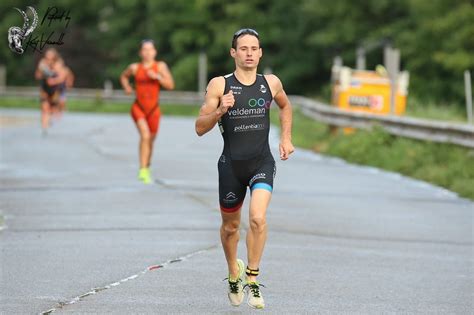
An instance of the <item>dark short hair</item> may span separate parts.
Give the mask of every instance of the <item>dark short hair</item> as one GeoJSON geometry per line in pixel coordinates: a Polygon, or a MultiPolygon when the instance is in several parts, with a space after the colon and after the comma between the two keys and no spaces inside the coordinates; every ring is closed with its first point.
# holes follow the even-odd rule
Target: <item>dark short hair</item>
{"type": "Polygon", "coordinates": [[[237,47],[237,39],[242,36],[245,35],[250,35],[255,36],[259,41],[259,36],[258,32],[253,29],[249,28],[243,28],[234,33],[232,41],[232,48],[236,49],[237,47]]]}
{"type": "Polygon", "coordinates": [[[142,40],[141,40],[139,48],[141,49],[145,43],[149,43],[153,44],[153,45],[156,49],[155,41],[152,39],[144,39],[142,40]]]}

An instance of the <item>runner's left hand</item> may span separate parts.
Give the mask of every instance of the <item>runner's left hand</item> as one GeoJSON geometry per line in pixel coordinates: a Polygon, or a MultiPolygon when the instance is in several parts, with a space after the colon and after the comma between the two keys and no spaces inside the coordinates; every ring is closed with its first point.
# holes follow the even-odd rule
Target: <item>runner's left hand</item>
{"type": "Polygon", "coordinates": [[[288,156],[294,152],[294,147],[290,140],[281,140],[279,147],[280,155],[280,159],[282,160],[286,160],[290,157],[288,156]]]}
{"type": "Polygon", "coordinates": [[[148,70],[147,73],[148,76],[153,79],[157,80],[161,80],[162,76],[159,73],[152,70],[148,70]]]}

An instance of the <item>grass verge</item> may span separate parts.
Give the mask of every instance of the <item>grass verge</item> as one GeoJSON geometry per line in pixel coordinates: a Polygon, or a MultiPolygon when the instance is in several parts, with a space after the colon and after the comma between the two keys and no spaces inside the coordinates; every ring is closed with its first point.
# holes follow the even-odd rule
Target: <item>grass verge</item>
{"type": "Polygon", "coordinates": [[[408,97],[408,103],[406,109],[406,115],[412,117],[430,119],[448,121],[456,122],[461,123],[467,123],[467,116],[466,112],[464,108],[455,104],[436,104],[432,102],[422,102],[417,99],[413,97],[408,97]]]}
{"type": "MultiPolygon", "coordinates": [[[[68,111],[75,112],[111,113],[129,113],[131,105],[131,103],[115,102],[105,102],[101,100],[80,100],[74,99],[67,102],[68,111]]],[[[164,115],[182,116],[197,115],[199,111],[198,106],[190,106],[179,104],[167,104],[163,105],[159,105],[164,115]]],[[[34,99],[21,99],[21,100],[13,98],[0,98],[0,107],[7,108],[30,109],[40,109],[39,101],[34,99]]]]}

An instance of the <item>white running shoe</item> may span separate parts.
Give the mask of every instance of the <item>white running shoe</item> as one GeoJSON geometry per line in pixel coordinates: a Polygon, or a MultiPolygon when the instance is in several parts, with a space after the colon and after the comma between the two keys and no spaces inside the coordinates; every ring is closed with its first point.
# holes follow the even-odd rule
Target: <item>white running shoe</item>
{"type": "Polygon", "coordinates": [[[240,305],[243,301],[244,297],[243,282],[243,275],[245,270],[244,263],[241,259],[237,259],[237,263],[239,268],[239,273],[237,279],[231,279],[230,274],[227,279],[228,281],[229,286],[228,291],[228,297],[230,302],[232,306],[240,306],[240,305]]]}
{"type": "Polygon", "coordinates": [[[264,300],[262,294],[260,290],[260,286],[264,286],[256,282],[249,282],[244,286],[246,287],[248,296],[247,301],[248,305],[256,309],[263,309],[265,306],[264,300]]]}

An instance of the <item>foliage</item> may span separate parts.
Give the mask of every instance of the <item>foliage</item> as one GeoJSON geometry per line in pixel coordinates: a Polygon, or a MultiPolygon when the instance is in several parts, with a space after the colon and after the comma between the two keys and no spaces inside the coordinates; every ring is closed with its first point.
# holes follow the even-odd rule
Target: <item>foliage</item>
{"type": "MultiPolygon", "coordinates": [[[[231,72],[234,67],[228,53],[233,32],[242,27],[253,27],[259,31],[264,52],[261,68],[270,67],[282,79],[288,93],[316,95],[327,90],[332,58],[339,53],[347,65],[353,65],[357,45],[389,42],[401,49],[403,67],[411,72],[410,95],[424,102],[454,103],[460,106],[464,103],[463,70],[474,68],[474,29],[472,25],[474,10],[471,0],[369,0],[361,1],[339,0],[273,0],[238,0],[229,2],[214,0],[140,0],[84,1],[58,0],[53,5],[70,10],[71,21],[60,49],[70,67],[76,72],[78,87],[101,87],[105,79],[111,79],[117,88],[119,73],[130,63],[137,60],[137,47],[142,38],[154,38],[159,45],[159,57],[169,63],[180,89],[197,90],[197,56],[200,51],[206,51],[209,58],[209,77],[231,72]]],[[[32,85],[34,66],[41,54],[29,52],[20,56],[12,53],[5,44],[0,49],[0,62],[7,65],[9,85],[32,85]]],[[[22,23],[20,15],[12,8],[33,5],[42,17],[51,3],[43,1],[7,1],[0,2],[0,33],[6,35],[8,28],[22,23]]],[[[382,48],[368,52],[367,66],[372,68],[383,60],[382,48]]],[[[51,30],[42,24],[37,32],[51,30]]]]}

